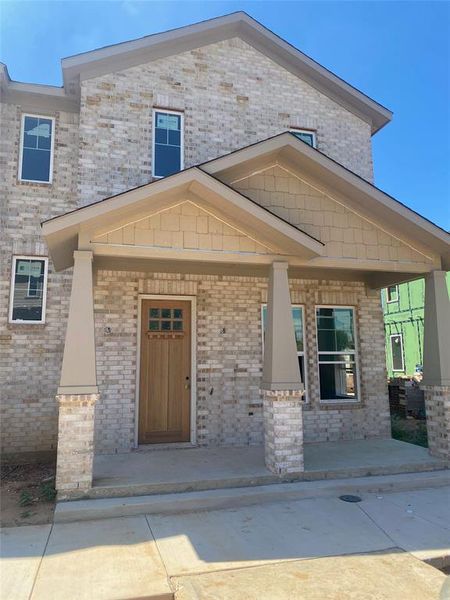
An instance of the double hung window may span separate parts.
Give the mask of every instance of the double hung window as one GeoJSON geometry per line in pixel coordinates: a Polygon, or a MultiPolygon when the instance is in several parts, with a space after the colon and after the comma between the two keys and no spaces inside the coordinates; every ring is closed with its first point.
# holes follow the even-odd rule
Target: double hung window
{"type": "Polygon", "coordinates": [[[54,131],[54,119],[49,117],[25,114],[22,118],[22,124],[19,165],[19,180],[22,181],[40,183],[51,183],[52,179],[53,161],[54,131]]]}
{"type": "Polygon", "coordinates": [[[316,316],[320,394],[320,401],[331,402],[356,401],[358,397],[357,364],[354,317],[354,309],[345,307],[316,307],[316,316]]]}
{"type": "Polygon", "coordinates": [[[47,281],[48,259],[39,257],[39,258],[28,256],[13,256],[11,287],[9,321],[12,323],[25,323],[36,324],[45,322],[46,286],[47,281]]]}
{"type": "Polygon", "coordinates": [[[183,114],[169,111],[154,110],[153,117],[153,155],[152,159],[153,171],[153,177],[160,178],[176,173],[184,168],[183,153],[183,114]]]}

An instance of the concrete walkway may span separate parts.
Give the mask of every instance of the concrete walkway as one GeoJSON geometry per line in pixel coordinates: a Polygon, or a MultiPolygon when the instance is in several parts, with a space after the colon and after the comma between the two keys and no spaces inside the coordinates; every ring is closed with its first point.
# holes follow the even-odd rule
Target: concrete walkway
{"type": "Polygon", "coordinates": [[[2,554],[0,600],[50,600],[125,599],[230,600],[243,598],[269,600],[335,598],[341,600],[359,598],[436,600],[446,579],[444,574],[420,561],[450,558],[450,487],[379,495],[366,493],[361,503],[346,503],[336,498],[320,498],[173,515],[154,515],[6,529],[1,532],[2,554]]]}

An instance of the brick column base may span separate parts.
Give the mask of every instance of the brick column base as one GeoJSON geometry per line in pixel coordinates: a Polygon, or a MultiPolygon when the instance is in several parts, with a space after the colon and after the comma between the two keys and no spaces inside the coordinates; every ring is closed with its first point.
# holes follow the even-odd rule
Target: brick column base
{"type": "Polygon", "coordinates": [[[56,397],[59,404],[58,441],[57,459],[56,486],[59,498],[80,496],[92,487],[94,443],[95,404],[99,397],[98,393],[84,395],[60,395],[56,397]]]}
{"type": "Polygon", "coordinates": [[[424,392],[429,450],[432,455],[442,459],[450,464],[450,386],[424,385],[420,385],[424,392]]]}
{"type": "Polygon", "coordinates": [[[275,391],[263,390],[264,398],[264,423],[265,457],[266,467],[275,474],[282,476],[304,471],[303,438],[302,391],[275,391]]]}

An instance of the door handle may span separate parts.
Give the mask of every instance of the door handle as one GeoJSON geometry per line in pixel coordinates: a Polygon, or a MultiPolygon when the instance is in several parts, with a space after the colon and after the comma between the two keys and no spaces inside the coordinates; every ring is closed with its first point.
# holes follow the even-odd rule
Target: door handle
{"type": "Polygon", "coordinates": [[[184,389],[187,390],[191,388],[190,382],[190,378],[189,376],[185,376],[187,377],[185,378],[187,383],[185,384],[184,389]]]}

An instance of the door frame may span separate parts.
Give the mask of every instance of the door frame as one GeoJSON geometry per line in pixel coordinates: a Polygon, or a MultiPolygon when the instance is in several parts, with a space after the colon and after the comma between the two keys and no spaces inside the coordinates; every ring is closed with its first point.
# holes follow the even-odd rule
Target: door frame
{"type": "MultiPolygon", "coordinates": [[[[190,394],[190,441],[182,444],[196,445],[196,399],[197,395],[196,376],[196,296],[157,294],[138,294],[138,301],[137,336],[136,361],[136,379],[135,410],[135,425],[134,448],[138,448],[139,416],[140,380],[141,352],[141,330],[142,308],[142,301],[147,299],[156,300],[175,300],[189,301],[191,304],[191,370],[190,379],[191,383],[190,394]]],[[[173,446],[177,446],[176,441],[173,446]]]]}

